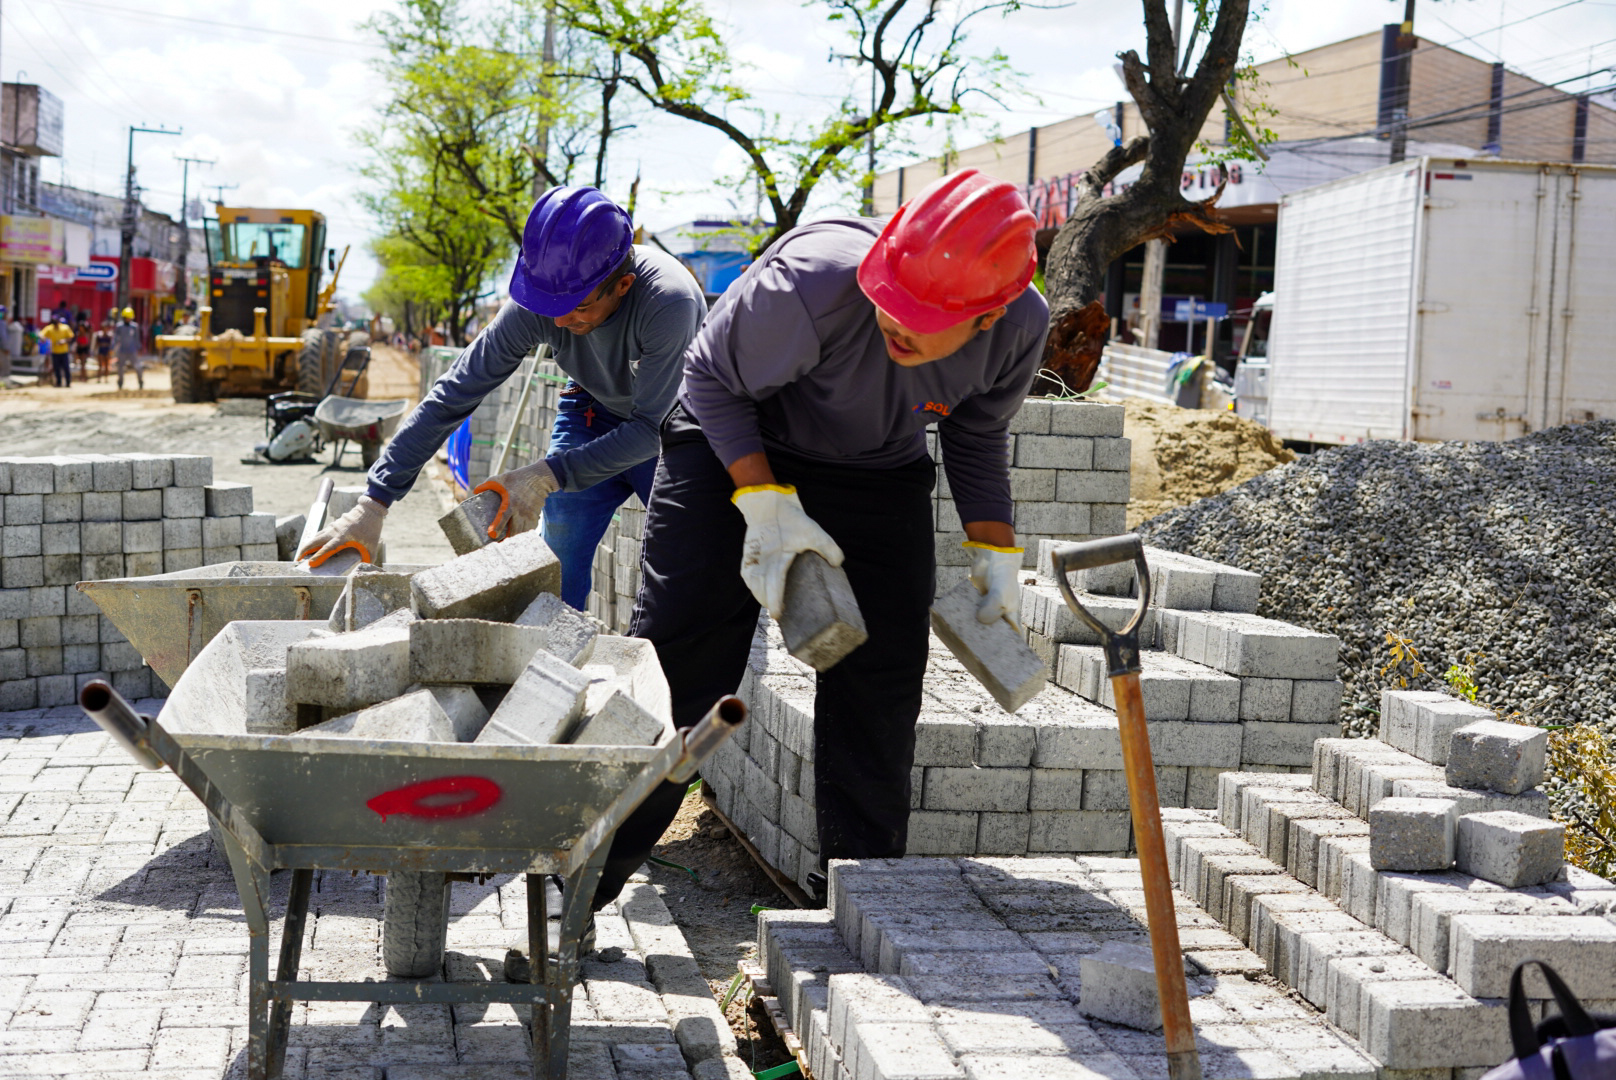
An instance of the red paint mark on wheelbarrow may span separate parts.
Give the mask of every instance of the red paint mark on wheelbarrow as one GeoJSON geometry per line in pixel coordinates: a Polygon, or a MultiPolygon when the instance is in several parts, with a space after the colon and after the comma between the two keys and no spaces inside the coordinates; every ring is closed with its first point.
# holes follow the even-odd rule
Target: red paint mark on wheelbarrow
{"type": "Polygon", "coordinates": [[[379,795],[367,801],[366,805],[385,820],[391,815],[398,814],[430,819],[462,817],[480,813],[494,806],[502,796],[502,789],[490,779],[473,776],[453,776],[421,781],[379,795]]]}

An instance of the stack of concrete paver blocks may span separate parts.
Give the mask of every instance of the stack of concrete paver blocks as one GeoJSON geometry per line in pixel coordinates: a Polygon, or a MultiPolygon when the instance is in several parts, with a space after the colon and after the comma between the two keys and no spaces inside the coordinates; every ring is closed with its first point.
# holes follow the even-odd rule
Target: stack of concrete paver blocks
{"type": "Polygon", "coordinates": [[[528,465],[543,458],[547,450],[561,390],[567,382],[566,377],[552,361],[539,362],[530,357],[522,363],[514,375],[482,401],[472,415],[472,442],[469,463],[470,484],[474,487],[493,474],[494,456],[515,424],[515,434],[505,465],[506,470],[528,465]],[[523,388],[531,377],[533,384],[519,420],[516,411],[522,397],[523,388]]]}
{"type": "Polygon", "coordinates": [[[93,678],[110,679],[116,689],[132,700],[165,694],[166,690],[124,636],[75,585],[78,581],[154,575],[230,561],[277,559],[274,515],[254,513],[252,489],[249,485],[213,483],[212,458],[189,455],[122,454],[0,459],[0,711],[74,704],[79,687],[93,678]]]}
{"type": "MultiPolygon", "coordinates": [[[[1123,437],[1124,407],[1094,402],[1027,399],[1011,422],[1008,452],[1017,536],[1074,541],[1123,533],[1130,488],[1130,440],[1123,437]]],[[[948,483],[936,429],[927,432],[928,447],[939,466],[934,497],[939,596],[969,575],[970,551],[961,547],[965,537],[948,483]]],[[[1028,545],[1024,566],[1032,568],[1037,554],[1035,545],[1028,545]]]]}
{"type": "MultiPolygon", "coordinates": [[[[931,641],[912,773],[908,852],[931,855],[1014,855],[1052,853],[1126,853],[1133,845],[1118,729],[1095,635],[1069,613],[1049,577],[1022,591],[1029,633],[1056,671],[1056,682],[1013,714],[1003,710],[934,635],[931,641]]],[[[1283,772],[1310,770],[1315,740],[1339,735],[1340,684],[1334,678],[1338,640],[1228,607],[1255,607],[1257,575],[1171,553],[1147,549],[1157,605],[1148,609],[1143,644],[1171,646],[1144,652],[1142,684],[1162,805],[1174,807],[1215,807],[1219,774],[1232,770],[1283,772]],[[1172,604],[1193,604],[1214,610],[1180,610],[1172,604]]],[[[739,692],[752,709],[752,721],[702,770],[715,801],[771,865],[802,885],[818,867],[814,777],[813,670],[787,653],[777,626],[764,617],[739,692]]],[[[1110,569],[1081,575],[1079,598],[1106,623],[1118,626],[1136,607],[1121,577],[1110,569]]],[[[1041,541],[1044,563],[1053,542],[1041,541]]]]}
{"type": "MultiPolygon", "coordinates": [[[[1528,957],[1549,961],[1592,1010],[1616,1009],[1616,885],[1564,864],[1545,837],[1561,838],[1543,793],[1523,783],[1542,772],[1521,749],[1536,729],[1510,724],[1528,738],[1504,740],[1486,711],[1441,694],[1386,692],[1381,731],[1388,740],[1330,739],[1317,743],[1313,772],[1306,777],[1234,772],[1220,776],[1217,811],[1164,810],[1170,869],[1181,889],[1262,958],[1267,969],[1355,1036],[1386,1069],[1430,1069],[1432,1076],[1474,1077],[1510,1055],[1504,1000],[1513,967],[1528,957]],[[1415,871],[1385,867],[1385,854],[1435,849],[1437,868],[1415,871]],[[1451,870],[1453,844],[1439,830],[1467,820],[1465,854],[1451,870]],[[1508,781],[1483,787],[1473,782],[1480,776],[1508,781]]],[[[1525,983],[1537,1016],[1549,994],[1540,977],[1525,983]]]]}
{"type": "MultiPolygon", "coordinates": [[[[1079,857],[866,860],[831,864],[828,908],[816,911],[767,911],[760,914],[758,936],[768,986],[803,1045],[808,1068],[816,1080],[1026,1080],[1136,1080],[1167,1075],[1150,966],[1112,962],[1118,953],[1144,952],[1143,886],[1136,859],[1079,857]],[[1130,1027],[1105,1006],[1120,997],[1136,999],[1130,1027]]],[[[1262,1077],[1271,1080],[1378,1080],[1383,1074],[1358,1042],[1330,1026],[1323,1014],[1252,978],[1263,961],[1182,896],[1178,908],[1202,1075],[1208,1080],[1262,1077]]],[[[1452,1080],[1448,1075],[1418,1074],[1418,1080],[1452,1080]]]]}

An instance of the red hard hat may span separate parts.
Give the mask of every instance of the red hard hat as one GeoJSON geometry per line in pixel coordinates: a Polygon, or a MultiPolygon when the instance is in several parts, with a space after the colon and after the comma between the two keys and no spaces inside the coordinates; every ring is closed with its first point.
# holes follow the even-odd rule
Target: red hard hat
{"type": "Polygon", "coordinates": [[[878,307],[910,331],[932,334],[1006,304],[1022,293],[1032,279],[1036,266],[1035,236],[1036,220],[1013,184],[985,176],[975,169],[966,169],[935,181],[898,210],[859,265],[858,282],[863,292],[878,307]]]}

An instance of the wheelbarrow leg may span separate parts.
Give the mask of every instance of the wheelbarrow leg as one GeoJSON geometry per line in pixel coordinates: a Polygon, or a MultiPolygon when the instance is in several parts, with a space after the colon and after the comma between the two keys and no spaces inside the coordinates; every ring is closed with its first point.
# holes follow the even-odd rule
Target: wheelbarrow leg
{"type": "MultiPolygon", "coordinates": [[[[283,928],[277,977],[278,981],[294,981],[297,976],[312,886],[313,869],[293,870],[286,917],[283,928]]],[[[268,1028],[268,1080],[275,1080],[283,1071],[293,1001],[289,998],[276,997],[271,1007],[268,1028]]]]}
{"type": "MultiPolygon", "coordinates": [[[[530,873],[526,875],[527,895],[527,919],[530,984],[549,982],[548,937],[548,915],[545,891],[546,875],[530,873]]],[[[550,1079],[551,1019],[556,1004],[552,1001],[532,1005],[530,1027],[532,1067],[535,1080],[550,1079]]]]}

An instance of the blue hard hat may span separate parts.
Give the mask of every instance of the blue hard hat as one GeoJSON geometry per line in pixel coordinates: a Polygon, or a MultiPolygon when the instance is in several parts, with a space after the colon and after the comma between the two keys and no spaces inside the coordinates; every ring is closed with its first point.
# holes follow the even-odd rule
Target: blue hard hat
{"type": "Polygon", "coordinates": [[[633,243],[633,227],[628,214],[597,189],[589,187],[555,187],[541,196],[531,211],[524,228],[522,243],[510,284],[512,300],[538,315],[554,318],[568,314],[593,292],[627,256],[633,243]]]}

